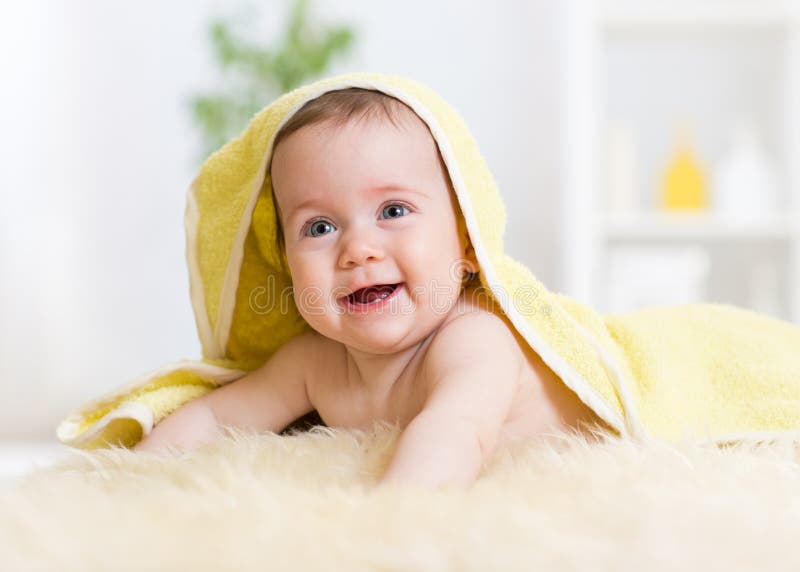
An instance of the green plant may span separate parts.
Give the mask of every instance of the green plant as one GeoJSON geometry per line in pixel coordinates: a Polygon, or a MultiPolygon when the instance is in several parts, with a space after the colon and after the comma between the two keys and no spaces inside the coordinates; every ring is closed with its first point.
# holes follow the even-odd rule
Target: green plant
{"type": "Polygon", "coordinates": [[[215,56],[223,72],[226,87],[222,90],[196,96],[191,99],[192,114],[203,134],[204,144],[203,159],[241,131],[254,114],[275,97],[323,74],[335,56],[349,52],[356,36],[352,28],[341,26],[328,26],[320,28],[311,22],[309,0],[293,0],[288,24],[278,46],[271,48],[248,42],[237,35],[233,24],[223,19],[213,20],[209,29],[215,56]]]}

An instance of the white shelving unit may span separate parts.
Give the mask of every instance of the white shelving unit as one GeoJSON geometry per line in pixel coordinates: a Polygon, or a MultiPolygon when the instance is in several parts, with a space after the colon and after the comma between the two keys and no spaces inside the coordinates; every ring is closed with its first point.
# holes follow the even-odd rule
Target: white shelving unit
{"type": "Polygon", "coordinates": [[[564,5],[563,144],[565,190],[562,223],[566,253],[563,282],[567,293],[605,312],[636,309],[611,307],[609,289],[619,277],[612,276],[612,259],[618,251],[633,247],[639,250],[690,247],[707,254],[710,263],[707,288],[699,301],[723,302],[760,310],[753,298],[774,299],[774,315],[800,324],[800,1],[756,0],[638,0],[566,0],[564,5]],[[737,112],[753,119],[777,168],[780,202],[772,215],[749,221],[726,218],[712,211],[682,214],[666,213],[655,208],[659,182],[675,147],[673,126],[679,119],[690,122],[694,148],[709,175],[730,143],[737,112]],[[622,120],[636,135],[638,165],[637,208],[630,212],[609,209],[606,179],[606,139],[610,128],[622,120]],[[756,280],[754,268],[774,267],[774,291],[756,280]]]}

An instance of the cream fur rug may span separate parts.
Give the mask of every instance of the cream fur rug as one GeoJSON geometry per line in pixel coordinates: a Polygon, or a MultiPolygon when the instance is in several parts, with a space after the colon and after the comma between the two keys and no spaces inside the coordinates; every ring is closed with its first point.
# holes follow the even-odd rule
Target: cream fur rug
{"type": "Polygon", "coordinates": [[[164,459],[118,450],[79,455],[18,481],[0,484],[0,570],[236,570],[349,571],[636,570],[799,570],[800,560],[800,448],[787,441],[758,446],[752,443],[717,450],[714,446],[634,444],[616,439],[594,444],[570,435],[546,442],[518,442],[499,451],[471,491],[371,491],[371,485],[388,459],[397,437],[396,428],[378,424],[371,432],[320,430],[298,435],[237,435],[180,458],[164,459]]]}

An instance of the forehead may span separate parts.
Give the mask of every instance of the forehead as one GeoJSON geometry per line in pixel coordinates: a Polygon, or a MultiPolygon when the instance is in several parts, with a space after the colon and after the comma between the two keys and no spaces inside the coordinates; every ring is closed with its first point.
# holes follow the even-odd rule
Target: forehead
{"type": "Polygon", "coordinates": [[[270,166],[274,190],[284,208],[290,208],[292,204],[310,194],[327,193],[334,187],[385,187],[394,185],[428,189],[448,178],[436,144],[426,124],[412,111],[404,106],[398,106],[391,120],[383,114],[373,114],[340,122],[331,120],[305,126],[286,137],[275,148],[270,166]]]}

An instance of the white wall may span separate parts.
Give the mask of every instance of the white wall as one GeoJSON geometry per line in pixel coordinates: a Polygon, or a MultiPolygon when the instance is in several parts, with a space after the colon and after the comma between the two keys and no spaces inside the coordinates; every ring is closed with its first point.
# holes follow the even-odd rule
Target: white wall
{"type": "MultiPolygon", "coordinates": [[[[212,85],[217,74],[211,61],[205,27],[212,13],[230,13],[232,2],[182,0],[170,2],[104,3],[87,0],[65,2],[39,0],[0,4],[0,56],[2,80],[0,119],[5,137],[0,140],[0,354],[0,437],[51,436],[57,421],[71,408],[146,371],[181,358],[197,358],[200,354],[189,303],[182,223],[184,192],[194,174],[199,142],[188,115],[187,96],[212,85]]],[[[554,223],[558,207],[558,82],[555,24],[558,17],[556,0],[482,2],[407,2],[403,4],[350,0],[327,4],[317,0],[319,11],[330,21],[348,21],[359,27],[358,50],[332,72],[361,69],[408,75],[436,89],[462,113],[481,146],[506,201],[509,219],[508,250],[557,290],[560,269],[558,235],[554,223]]],[[[275,38],[288,3],[271,2],[273,11],[259,8],[256,34],[268,41],[275,38]]]]}

